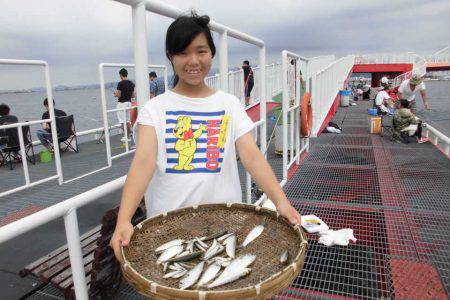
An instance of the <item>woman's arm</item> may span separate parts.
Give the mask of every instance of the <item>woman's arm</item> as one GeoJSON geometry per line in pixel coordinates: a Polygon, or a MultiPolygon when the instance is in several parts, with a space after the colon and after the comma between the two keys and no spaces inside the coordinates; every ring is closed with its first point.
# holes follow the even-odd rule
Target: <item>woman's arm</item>
{"type": "Polygon", "coordinates": [[[129,242],[133,231],[132,227],[131,220],[139,204],[152,177],[156,167],[157,151],[157,140],[155,128],[150,126],[139,125],[136,152],[130,167],[124,187],[115,231],[111,240],[110,244],[114,251],[117,259],[120,259],[120,246],[126,246],[129,242]]]}
{"type": "Polygon", "coordinates": [[[237,149],[242,162],[245,168],[251,175],[266,194],[274,203],[279,213],[290,221],[294,225],[300,223],[300,214],[291,205],[278,182],[272,169],[259,149],[253,139],[252,132],[249,132],[239,138],[236,142],[237,149]]]}

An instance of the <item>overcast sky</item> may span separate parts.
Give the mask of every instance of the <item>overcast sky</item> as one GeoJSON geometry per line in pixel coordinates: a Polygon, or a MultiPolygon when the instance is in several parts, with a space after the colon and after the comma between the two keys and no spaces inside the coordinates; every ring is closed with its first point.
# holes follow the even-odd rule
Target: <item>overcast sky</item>
{"type": "MultiPolygon", "coordinates": [[[[450,44],[450,0],[423,1],[397,0],[352,1],[348,0],[313,1],[287,0],[166,0],[166,2],[184,10],[195,9],[210,16],[214,20],[262,39],[267,45],[267,62],[280,61],[280,50],[287,49],[305,56],[315,56],[325,54],[335,54],[339,56],[352,53],[394,52],[412,51],[430,54],[450,44]]],[[[98,83],[98,63],[105,62],[133,63],[131,7],[109,0],[0,0],[0,58],[31,59],[45,60],[49,63],[53,85],[63,84],[68,85],[98,83]]],[[[164,34],[171,20],[147,12],[147,27],[149,62],[155,64],[167,64],[164,54],[164,34]]],[[[43,86],[42,71],[38,68],[0,67],[0,90],[37,86],[43,86]]],[[[229,40],[229,57],[230,67],[239,66],[244,58],[254,62],[257,58],[257,49],[242,42],[229,40]]],[[[116,80],[116,69],[107,74],[107,81],[116,80]]]]}

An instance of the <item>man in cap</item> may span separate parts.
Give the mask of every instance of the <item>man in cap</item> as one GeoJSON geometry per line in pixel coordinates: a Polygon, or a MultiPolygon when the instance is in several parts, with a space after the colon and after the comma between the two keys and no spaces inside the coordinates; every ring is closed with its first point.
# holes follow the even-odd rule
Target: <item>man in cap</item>
{"type": "Polygon", "coordinates": [[[398,98],[407,100],[409,104],[408,108],[412,110],[411,111],[414,115],[417,111],[417,108],[415,98],[416,91],[420,91],[424,105],[424,108],[428,110],[429,108],[428,98],[425,85],[420,76],[415,73],[411,78],[406,80],[402,82],[398,90],[398,98]]]}

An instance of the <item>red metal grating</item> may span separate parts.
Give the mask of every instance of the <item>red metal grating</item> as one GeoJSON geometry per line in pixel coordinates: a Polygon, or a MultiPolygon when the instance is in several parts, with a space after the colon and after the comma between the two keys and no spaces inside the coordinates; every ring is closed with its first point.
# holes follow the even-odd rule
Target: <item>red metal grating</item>
{"type": "Polygon", "coordinates": [[[423,262],[412,261],[405,259],[396,259],[392,258],[390,261],[390,266],[393,274],[392,278],[394,289],[394,294],[397,299],[448,299],[447,294],[443,286],[439,280],[438,274],[436,270],[433,266],[423,262]]]}
{"type": "Polygon", "coordinates": [[[44,206],[33,205],[29,205],[24,208],[16,212],[9,214],[6,216],[0,219],[0,227],[8,224],[25,217],[41,210],[45,208],[44,206]]]}

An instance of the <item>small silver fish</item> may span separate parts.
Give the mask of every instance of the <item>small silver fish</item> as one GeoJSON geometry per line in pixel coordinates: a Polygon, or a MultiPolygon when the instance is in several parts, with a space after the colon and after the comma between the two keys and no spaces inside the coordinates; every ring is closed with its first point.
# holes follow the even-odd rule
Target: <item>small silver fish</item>
{"type": "Polygon", "coordinates": [[[208,287],[209,288],[217,287],[218,286],[232,282],[238,279],[243,276],[247,275],[251,270],[246,267],[250,266],[256,258],[256,255],[250,254],[245,254],[233,260],[225,269],[208,287]]]}
{"type": "Polygon", "coordinates": [[[236,248],[237,239],[235,235],[232,235],[225,239],[224,243],[226,247],[226,251],[227,255],[231,258],[235,258],[235,254],[236,248]]]}
{"type": "Polygon", "coordinates": [[[194,252],[194,245],[195,241],[191,240],[192,241],[189,241],[186,247],[187,249],[190,253],[194,252]]]}
{"type": "Polygon", "coordinates": [[[223,251],[224,251],[225,247],[220,244],[217,244],[215,248],[214,248],[210,251],[206,253],[205,254],[203,258],[205,260],[206,260],[210,259],[219,254],[223,251]]]}
{"type": "Polygon", "coordinates": [[[196,251],[198,252],[188,253],[190,252],[183,254],[183,253],[175,257],[168,260],[166,261],[171,262],[180,262],[189,261],[194,259],[202,255],[203,253],[203,251],[196,251]]]}
{"type": "Polygon", "coordinates": [[[280,259],[280,263],[282,264],[286,264],[288,260],[289,256],[289,254],[287,250],[286,250],[281,254],[280,259]]]}
{"type": "Polygon", "coordinates": [[[191,263],[181,262],[178,263],[178,264],[183,267],[187,269],[190,269],[194,267],[195,265],[191,263]]]}
{"type": "Polygon", "coordinates": [[[167,262],[163,264],[163,271],[165,274],[169,266],[169,263],[167,262]]]}
{"type": "Polygon", "coordinates": [[[174,257],[183,252],[184,247],[181,245],[177,246],[174,246],[166,250],[158,257],[157,262],[159,264],[166,262],[170,259],[174,257]]]}
{"type": "Polygon", "coordinates": [[[198,280],[203,270],[205,263],[206,262],[201,262],[192,269],[188,271],[184,278],[180,281],[179,288],[183,290],[188,288],[195,284],[198,280]]]}
{"type": "Polygon", "coordinates": [[[230,233],[226,234],[218,238],[217,241],[221,242],[221,241],[225,240],[230,236],[235,234],[233,233],[230,233]]]}
{"type": "Polygon", "coordinates": [[[214,239],[215,239],[222,236],[227,233],[227,230],[222,230],[222,231],[212,234],[209,236],[208,236],[201,240],[204,241],[208,241],[214,239]]]}
{"type": "Polygon", "coordinates": [[[197,237],[195,238],[195,242],[196,242],[204,248],[208,248],[208,245],[202,241],[202,240],[197,237]]]}
{"type": "Polygon", "coordinates": [[[206,287],[211,288],[212,288],[229,283],[230,283],[240,278],[245,276],[251,272],[251,268],[244,268],[234,271],[236,272],[231,273],[227,276],[222,277],[222,275],[213,282],[206,287]]]}
{"type": "Polygon", "coordinates": [[[170,241],[164,244],[159,246],[159,247],[155,249],[155,252],[163,252],[163,251],[168,249],[174,246],[178,246],[183,244],[184,242],[184,240],[180,239],[177,239],[170,241]]]}
{"type": "Polygon", "coordinates": [[[264,228],[264,226],[262,225],[258,225],[252,229],[246,237],[242,245],[242,247],[245,247],[259,236],[263,232],[264,228]]]}
{"type": "Polygon", "coordinates": [[[179,273],[172,276],[172,278],[177,279],[185,275],[188,271],[189,270],[184,270],[179,273]]]}
{"type": "Polygon", "coordinates": [[[173,276],[176,276],[180,274],[184,274],[180,276],[180,277],[184,275],[187,271],[185,270],[176,270],[171,272],[170,272],[165,275],[164,276],[165,279],[172,278],[176,278],[173,276]]]}
{"type": "Polygon", "coordinates": [[[203,274],[199,281],[197,285],[199,287],[201,287],[205,285],[215,278],[221,269],[221,267],[219,264],[215,263],[214,263],[210,265],[203,274]]]}

